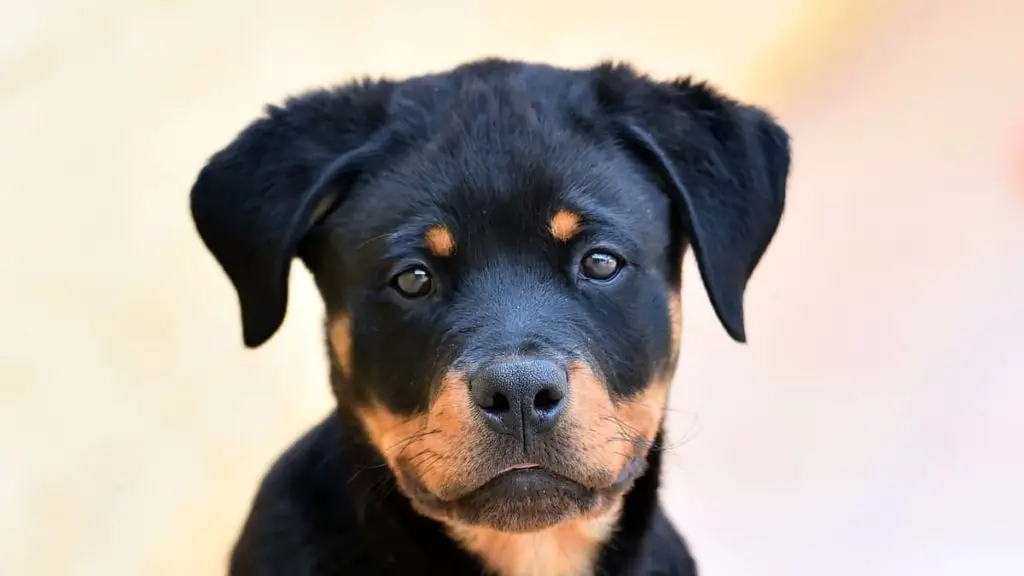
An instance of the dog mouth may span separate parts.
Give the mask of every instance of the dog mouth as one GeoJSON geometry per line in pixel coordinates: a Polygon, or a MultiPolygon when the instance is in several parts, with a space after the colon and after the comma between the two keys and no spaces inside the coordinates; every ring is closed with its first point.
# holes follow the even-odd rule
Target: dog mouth
{"type": "Polygon", "coordinates": [[[524,532],[538,530],[552,526],[566,519],[583,514],[597,506],[602,498],[600,492],[543,467],[524,465],[510,468],[494,476],[478,487],[453,500],[442,500],[434,496],[421,493],[416,498],[420,504],[436,515],[470,525],[485,526],[505,532],[524,532]]]}
{"type": "Polygon", "coordinates": [[[508,500],[534,497],[554,491],[570,490],[579,492],[596,491],[596,490],[540,464],[530,463],[520,463],[507,466],[489,477],[479,485],[454,497],[443,497],[435,494],[422,483],[415,472],[408,467],[399,462],[399,474],[403,484],[412,489],[412,496],[426,503],[441,507],[447,507],[467,504],[477,500],[508,500]]]}
{"type": "Polygon", "coordinates": [[[627,463],[611,484],[599,488],[588,486],[549,467],[530,462],[519,463],[507,466],[478,486],[454,498],[444,499],[434,494],[424,486],[413,471],[400,463],[397,471],[400,481],[415,507],[435,518],[453,520],[466,524],[486,526],[500,531],[513,532],[533,531],[549,527],[568,519],[593,513],[608,506],[631,487],[634,481],[646,472],[646,458],[638,456],[627,463]]]}
{"type": "Polygon", "coordinates": [[[523,504],[541,500],[555,500],[565,496],[574,497],[587,496],[595,490],[540,466],[526,466],[508,469],[495,476],[468,494],[449,503],[457,502],[479,507],[494,501],[505,501],[523,504]]]}

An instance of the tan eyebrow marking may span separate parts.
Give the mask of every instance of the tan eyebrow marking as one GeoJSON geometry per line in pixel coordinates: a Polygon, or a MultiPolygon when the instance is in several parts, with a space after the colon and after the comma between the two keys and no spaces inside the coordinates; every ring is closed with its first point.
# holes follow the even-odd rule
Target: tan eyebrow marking
{"type": "Polygon", "coordinates": [[[455,238],[449,229],[443,225],[436,225],[429,228],[425,233],[424,237],[428,250],[434,255],[440,257],[446,257],[450,256],[455,252],[456,246],[455,238]]]}
{"type": "Polygon", "coordinates": [[[579,214],[570,210],[564,209],[559,209],[552,217],[549,223],[549,228],[552,235],[559,241],[566,242],[579,233],[581,219],[579,214]]]}

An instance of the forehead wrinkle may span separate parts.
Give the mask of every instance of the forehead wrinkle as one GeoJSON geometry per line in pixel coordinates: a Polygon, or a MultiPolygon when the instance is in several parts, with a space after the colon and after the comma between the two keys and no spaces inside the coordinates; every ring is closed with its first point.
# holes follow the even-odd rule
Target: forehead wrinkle
{"type": "Polygon", "coordinates": [[[382,234],[377,237],[380,241],[384,242],[384,248],[380,255],[381,260],[391,260],[408,257],[413,253],[420,252],[429,253],[424,237],[425,228],[406,225],[382,234]]]}
{"type": "MultiPolygon", "coordinates": [[[[367,228],[363,239],[359,240],[360,244],[366,245],[382,243],[381,257],[388,258],[407,256],[410,251],[430,252],[426,236],[434,229],[443,229],[450,233],[458,249],[461,244],[460,231],[456,221],[440,207],[438,203],[426,201],[421,198],[413,204],[387,213],[388,207],[380,207],[386,215],[383,220],[379,220],[367,228]]],[[[373,218],[373,214],[364,213],[355,217],[366,219],[373,218]]]]}

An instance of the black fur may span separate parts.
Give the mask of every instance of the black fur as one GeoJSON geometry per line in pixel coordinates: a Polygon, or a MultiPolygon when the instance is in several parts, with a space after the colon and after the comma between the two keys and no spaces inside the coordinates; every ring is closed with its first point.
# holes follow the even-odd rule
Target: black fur
{"type": "MultiPolygon", "coordinates": [[[[491,59],[404,81],[375,80],[309,93],[270,109],[205,165],[190,193],[196,228],[238,292],[246,346],[257,347],[273,335],[285,317],[289,263],[299,256],[314,275],[330,318],[347,317],[352,338],[349,366],[331,354],[331,381],[339,409],[285,453],[265,478],[231,560],[231,575],[480,574],[485,567],[448,535],[442,523],[422,515],[426,505],[382,458],[357,414],[372,401],[403,417],[430,411],[445,373],[457,369],[472,375],[496,358],[519,354],[536,355],[564,365],[576,360],[590,366],[615,402],[628,402],[675,368],[667,301],[679,288],[681,257],[692,243],[706,290],[727,333],[744,342],[743,294],[749,279],[774,234],[782,214],[790,156],[788,136],[765,112],[733,101],[691,79],[659,82],[612,63],[581,71],[491,59]],[[580,279],[579,259],[596,247],[621,256],[625,267],[608,283],[580,279]],[[394,275],[412,262],[427,266],[435,284],[429,296],[416,300],[401,298],[393,288],[394,275]],[[545,227],[552,212],[565,206],[583,215],[580,235],[568,243],[553,242],[545,227]],[[433,258],[422,250],[424,229],[439,223],[451,230],[458,246],[451,258],[433,258]]],[[[587,455],[571,448],[583,431],[559,427],[543,438],[510,441],[498,435],[468,439],[480,444],[473,470],[443,486],[453,495],[470,493],[507,466],[527,458],[572,481],[577,495],[564,497],[565,506],[587,507],[595,497],[621,498],[624,503],[615,533],[598,554],[596,574],[696,574],[693,559],[657,503],[661,433],[638,444],[636,473],[625,482],[603,483],[584,476],[587,455]]],[[[549,520],[523,511],[530,505],[498,502],[503,515],[535,523],[549,520]]],[[[441,516],[475,518],[472,511],[438,507],[441,516]]],[[[568,514],[558,506],[546,506],[544,514],[568,514]]]]}

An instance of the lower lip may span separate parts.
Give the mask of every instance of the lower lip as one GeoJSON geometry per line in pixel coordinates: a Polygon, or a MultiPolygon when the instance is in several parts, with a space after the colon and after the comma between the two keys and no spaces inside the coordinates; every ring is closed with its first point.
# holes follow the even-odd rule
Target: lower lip
{"type": "Polygon", "coordinates": [[[532,495],[553,494],[561,490],[570,489],[574,484],[566,479],[551,473],[538,466],[533,467],[510,470],[496,476],[483,487],[483,491],[493,497],[520,498],[532,495]]]}

